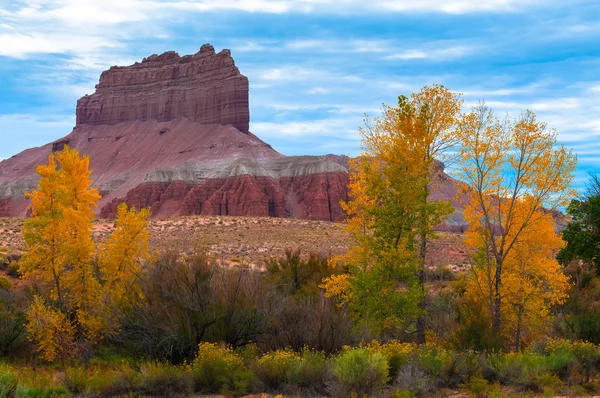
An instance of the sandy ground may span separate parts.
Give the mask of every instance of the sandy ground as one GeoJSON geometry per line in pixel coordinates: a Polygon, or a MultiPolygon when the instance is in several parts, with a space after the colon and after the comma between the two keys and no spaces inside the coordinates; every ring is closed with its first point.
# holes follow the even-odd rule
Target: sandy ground
{"type": "MultiPolygon", "coordinates": [[[[261,217],[199,216],[191,216],[160,220],[150,220],[149,225],[152,235],[152,248],[162,251],[172,249],[181,251],[206,247],[212,255],[224,263],[245,262],[260,266],[266,258],[283,256],[286,249],[300,249],[303,254],[314,252],[327,256],[333,256],[344,252],[350,245],[352,241],[349,235],[343,231],[343,224],[320,221],[261,217]]],[[[430,244],[428,265],[431,267],[448,266],[455,271],[460,271],[470,262],[460,234],[440,233],[440,238],[430,244]]],[[[0,250],[10,253],[19,253],[23,248],[22,229],[24,220],[16,218],[0,218],[0,250]]],[[[105,241],[114,228],[114,222],[99,220],[94,223],[93,229],[94,239],[99,242],[105,241]]]]}

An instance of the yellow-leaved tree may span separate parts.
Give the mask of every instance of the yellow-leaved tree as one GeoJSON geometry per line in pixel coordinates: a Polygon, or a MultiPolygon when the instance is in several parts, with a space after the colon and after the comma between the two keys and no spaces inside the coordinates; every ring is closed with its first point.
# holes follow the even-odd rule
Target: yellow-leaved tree
{"type": "MultiPolygon", "coordinates": [[[[500,300],[502,319],[500,332],[502,340],[508,343],[516,351],[544,335],[551,325],[551,307],[563,304],[566,299],[569,286],[568,277],[563,273],[555,255],[564,244],[561,238],[555,231],[555,222],[551,213],[539,208],[536,215],[535,227],[524,229],[503,263],[502,282],[500,289],[500,300]]],[[[494,310],[495,297],[494,292],[496,269],[496,262],[491,258],[489,250],[485,250],[485,236],[478,232],[481,220],[472,220],[471,230],[466,233],[467,245],[479,249],[471,276],[468,280],[465,294],[466,304],[475,308],[485,308],[483,315],[490,326],[494,310]]],[[[516,207],[515,218],[521,218],[527,215],[528,205],[518,201],[516,207]]]]}
{"type": "Polygon", "coordinates": [[[461,129],[461,166],[459,172],[470,193],[470,201],[465,208],[465,215],[470,227],[466,237],[467,244],[477,252],[473,277],[467,295],[473,298],[479,297],[488,313],[490,330],[496,341],[510,337],[514,347],[519,350],[525,331],[532,332],[535,326],[541,324],[550,307],[564,300],[567,284],[554,257],[561,244],[555,233],[551,212],[567,204],[574,193],[570,187],[576,162],[575,154],[556,144],[557,132],[548,129],[545,123],[539,122],[533,112],[526,111],[518,118],[500,122],[485,105],[481,104],[464,117],[461,129]],[[537,304],[538,314],[532,313],[537,304]]]}
{"type": "Polygon", "coordinates": [[[333,264],[342,263],[349,271],[345,274],[331,276],[322,284],[328,296],[335,296],[350,306],[360,319],[385,329],[405,326],[411,320],[415,320],[418,343],[425,343],[425,324],[423,315],[425,292],[424,264],[429,240],[436,237],[433,228],[441,223],[452,211],[451,203],[429,201],[429,194],[440,170],[435,165],[435,158],[443,159],[456,142],[456,128],[462,102],[460,98],[442,86],[425,87],[408,98],[400,95],[397,107],[384,106],[382,116],[366,123],[360,130],[362,150],[361,156],[350,161],[351,170],[349,187],[351,200],[341,204],[349,217],[346,229],[353,237],[356,243],[348,252],[331,260],[333,264]]]}
{"type": "Polygon", "coordinates": [[[137,212],[120,206],[116,230],[102,250],[102,261],[96,262],[96,248],[92,236],[92,223],[97,202],[100,198],[96,188],[91,188],[89,158],[66,146],[64,150],[50,155],[48,164],[39,165],[36,170],[40,178],[38,188],[25,194],[31,199],[31,216],[25,223],[23,230],[25,253],[19,264],[22,278],[32,281],[36,287],[33,303],[27,312],[27,329],[30,337],[37,345],[42,357],[50,361],[59,360],[64,364],[67,359],[83,355],[102,340],[104,336],[117,328],[115,309],[119,307],[125,283],[135,291],[132,282],[140,266],[133,263],[147,257],[149,236],[145,228],[148,211],[137,212]]]}
{"type": "Polygon", "coordinates": [[[101,280],[105,290],[109,296],[111,302],[119,307],[126,306],[139,300],[142,294],[139,286],[136,282],[140,276],[142,269],[142,260],[150,260],[150,250],[149,246],[150,232],[146,225],[150,212],[148,208],[136,212],[135,206],[128,209],[126,203],[122,203],[117,207],[116,227],[106,244],[100,246],[99,255],[99,268],[101,272],[101,280]]]}

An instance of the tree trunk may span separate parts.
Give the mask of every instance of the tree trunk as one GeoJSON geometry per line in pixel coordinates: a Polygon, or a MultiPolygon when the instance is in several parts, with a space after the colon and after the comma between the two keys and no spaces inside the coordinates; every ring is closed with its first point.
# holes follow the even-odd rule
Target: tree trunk
{"type": "MultiPolygon", "coordinates": [[[[426,280],[425,267],[425,263],[427,244],[427,233],[423,230],[420,237],[419,260],[418,277],[419,283],[423,296],[418,306],[423,312],[418,318],[416,324],[417,340],[417,344],[422,345],[426,344],[426,321],[424,312],[426,307],[425,284],[426,280]]],[[[426,223],[426,217],[425,208],[422,211],[422,223],[426,223]]],[[[426,224],[422,224],[422,228],[426,228],[426,224]]],[[[427,187],[425,189],[426,195],[428,192],[427,187]]]]}
{"type": "Polygon", "coordinates": [[[493,313],[492,324],[492,332],[495,337],[499,338],[500,334],[501,322],[501,298],[500,294],[501,284],[501,275],[502,263],[497,260],[496,267],[496,276],[495,285],[493,313]]]}
{"type": "Polygon", "coordinates": [[[519,308],[517,320],[517,325],[515,335],[515,345],[514,343],[515,348],[515,352],[518,353],[520,350],[521,330],[522,324],[522,319],[523,307],[522,304],[519,308]]]}

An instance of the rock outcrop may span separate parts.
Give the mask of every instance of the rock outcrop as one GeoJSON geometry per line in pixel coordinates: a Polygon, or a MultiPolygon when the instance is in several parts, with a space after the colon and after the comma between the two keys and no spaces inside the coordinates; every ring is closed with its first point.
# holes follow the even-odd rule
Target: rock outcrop
{"type": "Polygon", "coordinates": [[[70,134],[42,147],[27,150],[0,163],[0,216],[25,216],[29,203],[22,194],[37,185],[35,165],[46,161],[50,152],[62,150],[66,144],[90,156],[92,176],[102,195],[97,215],[109,218],[115,215],[117,205],[123,201],[138,207],[150,207],[153,217],[201,214],[290,217],[337,221],[344,217],[339,201],[347,199],[348,175],[344,163],[330,157],[284,157],[249,131],[248,80],[238,70],[228,50],[216,54],[211,45],[204,45],[197,54],[181,56],[173,52],[150,56],[139,63],[125,67],[113,67],[102,73],[94,94],[84,96],[77,103],[77,124],[70,134]]]}
{"type": "Polygon", "coordinates": [[[248,79],[239,72],[228,49],[216,54],[212,45],[203,45],[198,53],[181,57],[175,52],[168,52],[161,55],[153,55],[136,64],[125,67],[114,66],[102,73],[94,94],[85,96],[77,102],[77,126],[88,125],[114,125],[125,122],[154,120],[161,122],[184,118],[203,124],[232,125],[242,132],[248,133],[249,126],[248,79]]]}

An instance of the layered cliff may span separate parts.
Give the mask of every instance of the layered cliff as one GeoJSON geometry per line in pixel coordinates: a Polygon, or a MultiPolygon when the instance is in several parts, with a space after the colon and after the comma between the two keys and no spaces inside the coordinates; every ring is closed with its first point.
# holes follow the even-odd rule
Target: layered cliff
{"type": "Polygon", "coordinates": [[[216,54],[212,46],[207,44],[202,47],[199,52],[193,55],[180,56],[175,52],[168,52],[161,55],[153,55],[133,65],[125,67],[114,66],[102,73],[94,94],[85,96],[77,102],[77,126],[88,125],[114,125],[125,122],[154,120],[160,122],[184,118],[203,124],[232,125],[242,132],[248,133],[249,126],[248,79],[239,72],[228,49],[216,54]]]}
{"type": "Polygon", "coordinates": [[[102,217],[114,217],[117,205],[123,201],[138,207],[151,207],[153,217],[200,214],[290,217],[338,221],[344,217],[339,201],[347,199],[347,172],[343,164],[326,157],[284,157],[249,131],[248,79],[239,72],[228,50],[216,53],[211,45],[204,45],[197,54],[181,56],[173,52],[150,56],[139,63],[125,67],[113,67],[102,73],[95,93],[83,97],[77,102],[76,126],[69,135],[45,146],[27,150],[0,163],[0,216],[24,216],[29,206],[23,192],[36,186],[35,165],[46,161],[49,154],[68,145],[91,157],[92,176],[103,197],[99,203],[98,215],[102,217]]]}

